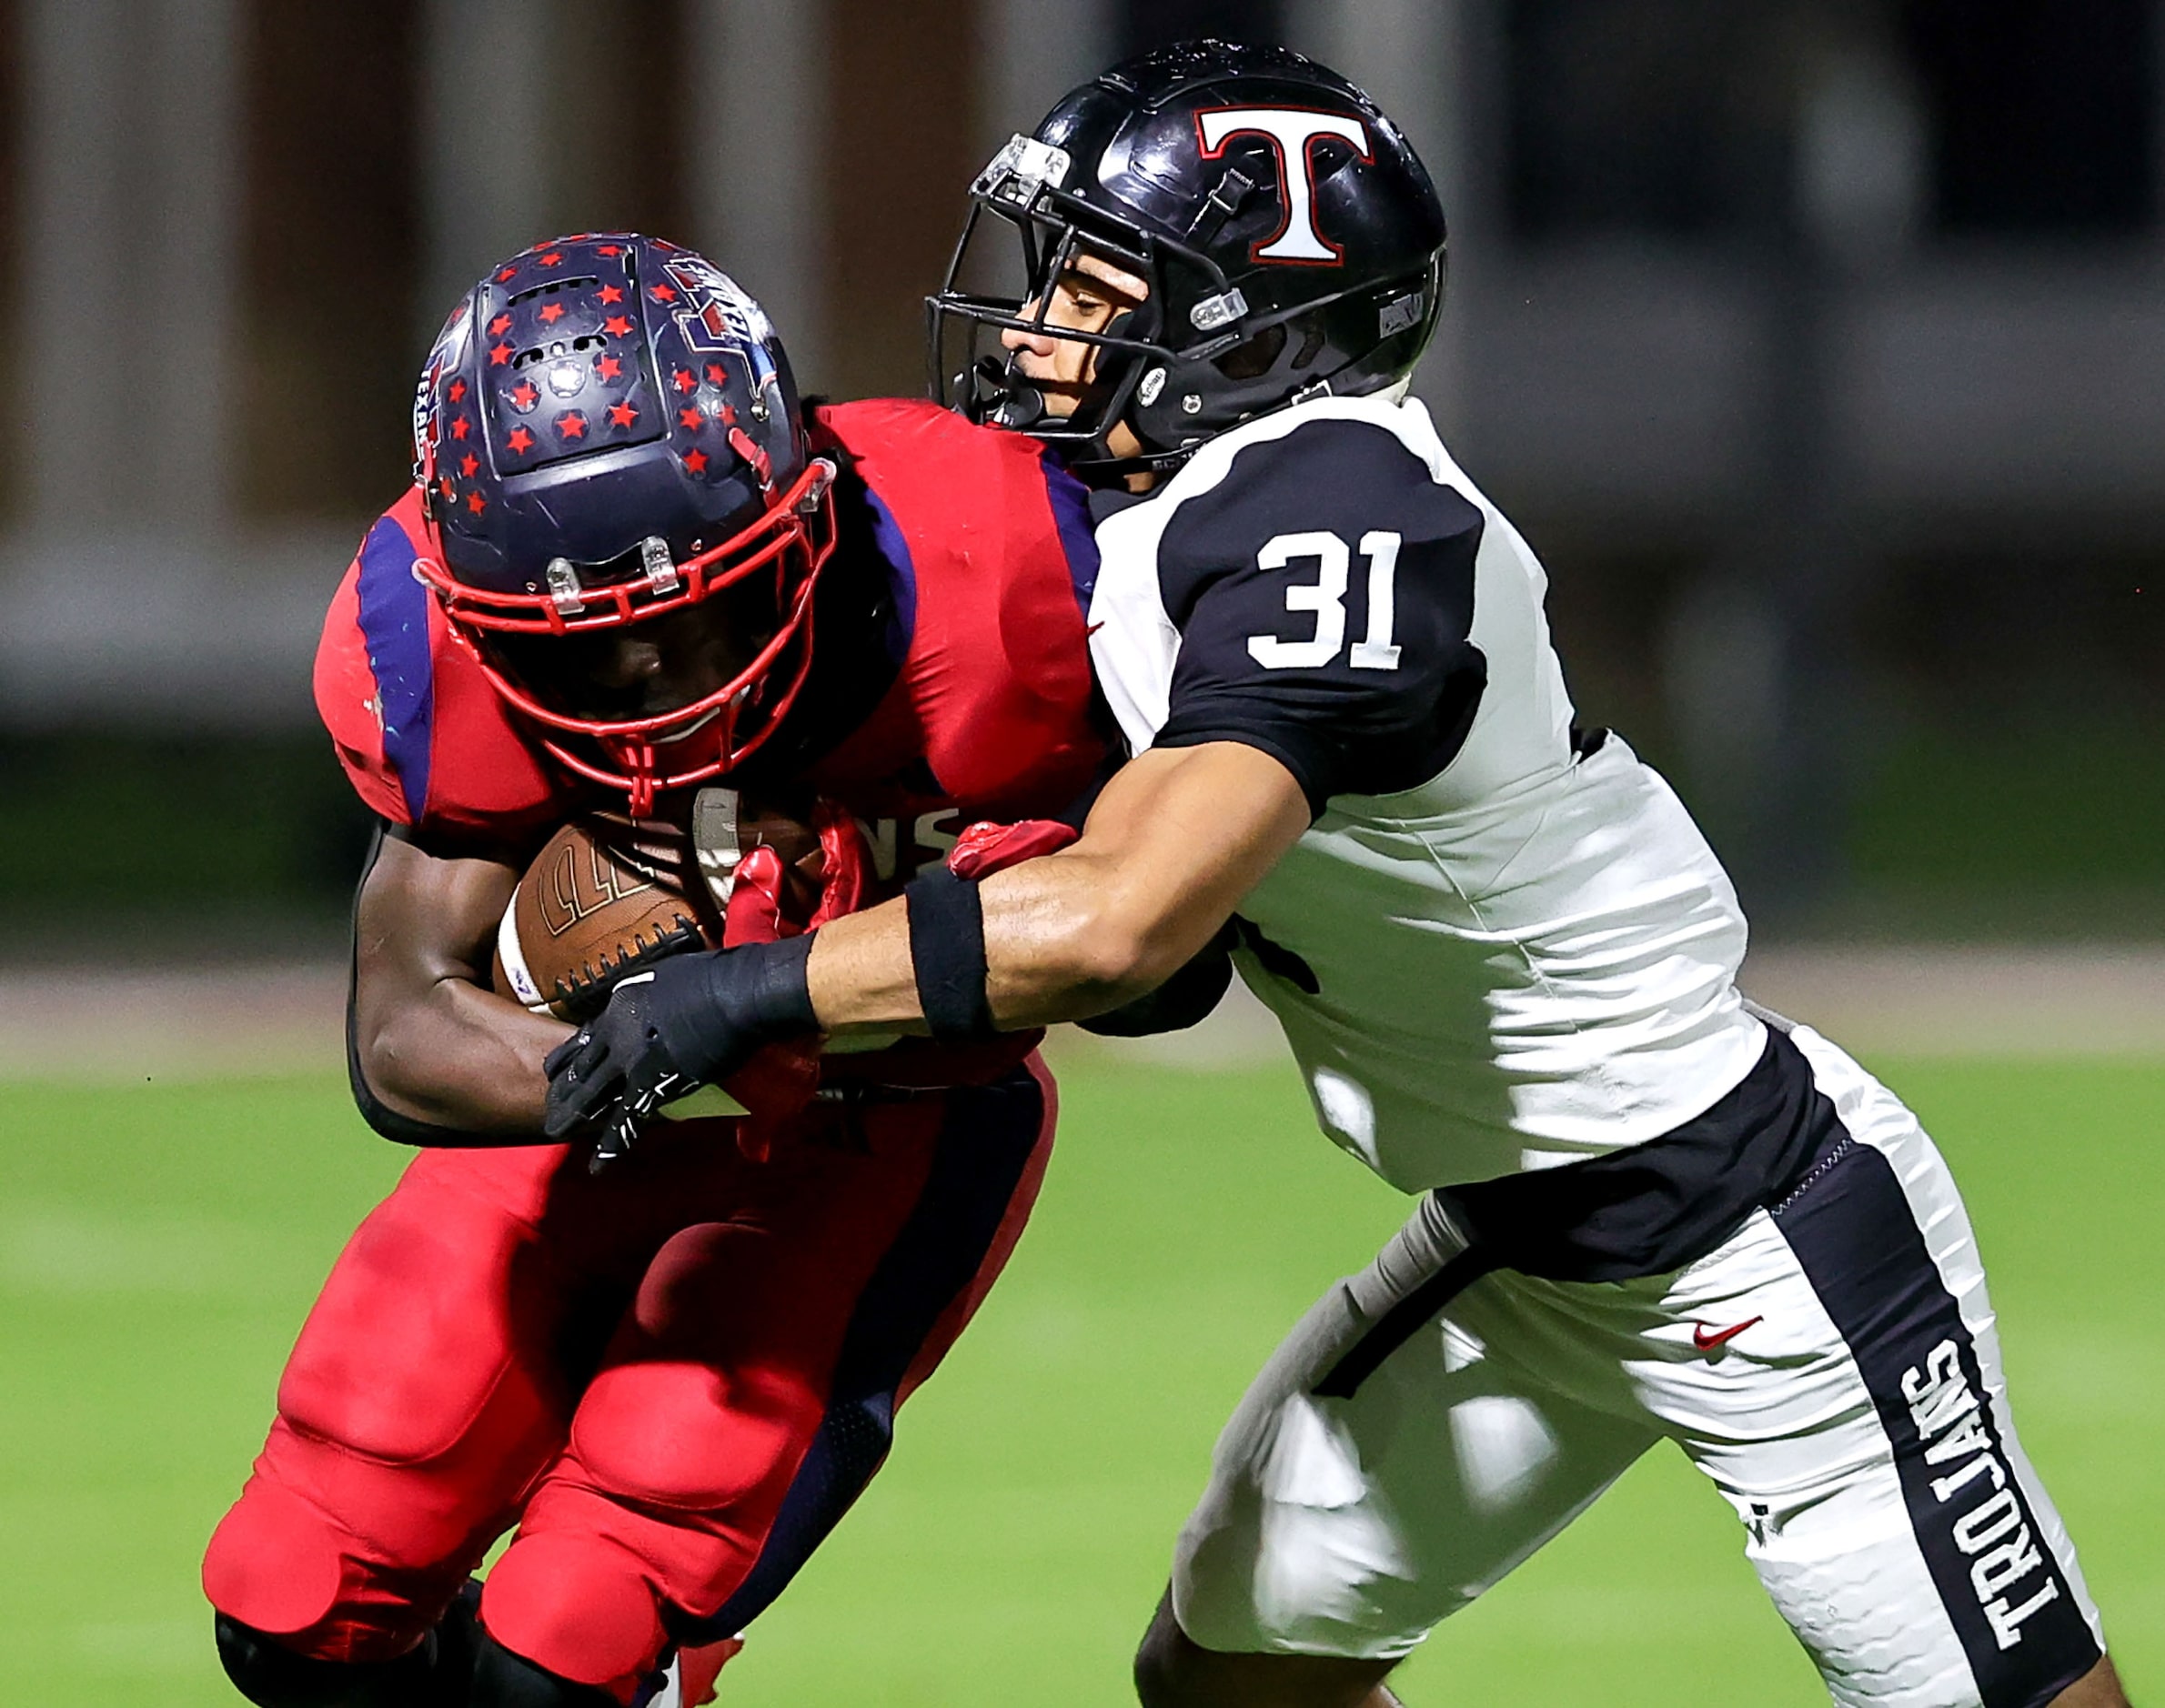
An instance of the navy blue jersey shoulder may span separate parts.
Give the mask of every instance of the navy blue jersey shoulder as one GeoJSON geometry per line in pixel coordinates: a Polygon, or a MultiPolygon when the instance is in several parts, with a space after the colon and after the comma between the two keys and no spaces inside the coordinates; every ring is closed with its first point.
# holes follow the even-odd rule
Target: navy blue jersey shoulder
{"type": "Polygon", "coordinates": [[[1331,795],[1398,793],[1435,777],[1458,752],[1485,683],[1485,659],[1470,640],[1476,558],[1485,517],[1465,496],[1433,478],[1426,463],[1385,427],[1335,417],[1307,422],[1283,437],[1242,447],[1219,484],[1178,504],[1161,538],[1157,567],[1163,608],[1183,638],[1171,684],[1169,716],[1154,744],[1177,747],[1230,738],[1259,748],[1289,767],[1319,815],[1331,795]]]}

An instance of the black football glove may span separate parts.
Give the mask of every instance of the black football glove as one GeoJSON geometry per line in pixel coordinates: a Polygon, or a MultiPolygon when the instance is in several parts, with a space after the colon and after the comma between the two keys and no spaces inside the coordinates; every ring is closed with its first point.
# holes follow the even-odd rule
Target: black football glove
{"type": "Polygon", "coordinates": [[[623,1154],[660,1104],[729,1077],[770,1042],[817,1030],[805,972],[813,937],[810,933],[776,941],[674,957],[618,983],[602,1012],[549,1054],[544,1064],[549,1078],[544,1131],[559,1142],[588,1130],[595,1134],[595,1167],[623,1154]]]}

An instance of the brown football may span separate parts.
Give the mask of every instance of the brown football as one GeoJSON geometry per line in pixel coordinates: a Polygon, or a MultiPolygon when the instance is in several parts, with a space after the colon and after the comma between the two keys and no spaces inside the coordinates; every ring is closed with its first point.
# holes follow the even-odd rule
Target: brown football
{"type": "Polygon", "coordinates": [[[499,926],[491,980],[497,990],[535,1011],[575,1020],[596,1013],[617,981],[655,959],[681,949],[720,943],[723,916],[738,861],[755,846],[773,846],[790,872],[792,911],[804,918],[817,900],[822,860],[816,833],[796,814],[747,801],[731,789],[701,789],[685,828],[598,813],[564,825],[545,844],[518,884],[499,926]]]}

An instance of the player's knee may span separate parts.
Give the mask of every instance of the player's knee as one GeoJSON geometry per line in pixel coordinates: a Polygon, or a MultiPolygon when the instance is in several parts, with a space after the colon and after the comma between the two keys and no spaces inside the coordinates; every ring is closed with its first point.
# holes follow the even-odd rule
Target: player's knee
{"type": "Polygon", "coordinates": [[[491,1637],[484,1637],[476,1659],[470,1696],[464,1700],[472,1708],[623,1708],[629,1695],[569,1680],[516,1653],[491,1637]]]}
{"type": "MultiPolygon", "coordinates": [[[[519,1668],[498,1662],[506,1705],[629,1699],[632,1689],[656,1664],[668,1642],[656,1594],[641,1562],[626,1549],[604,1538],[577,1532],[525,1534],[513,1544],[489,1575],[484,1592],[483,1619],[489,1635],[526,1668],[564,1683],[602,1693],[599,1697],[519,1695],[531,1685],[519,1668]]],[[[498,1701],[478,1693],[477,1703],[498,1701]]]]}
{"type": "Polygon", "coordinates": [[[1139,1645],[1133,1662],[1133,1681],[1136,1695],[1143,1708],[1184,1708],[1202,1700],[1193,1693],[1193,1668],[1186,1663],[1194,1646],[1183,1634],[1173,1615],[1168,1602],[1163,1602],[1139,1645]]]}
{"type": "Polygon", "coordinates": [[[425,1647],[390,1662],[351,1662],[325,1659],[300,1653],[273,1636],[220,1613],[215,1620],[215,1638],[220,1663],[237,1692],[258,1708],[431,1708],[465,1701],[431,1675],[431,1654],[425,1647]]]}
{"type": "Polygon", "coordinates": [[[386,1663],[408,1654],[441,1623],[461,1583],[461,1568],[432,1561],[422,1567],[387,1566],[363,1559],[354,1538],[329,1517],[273,1480],[257,1475],[221,1522],[207,1546],[202,1568],[202,1588],[216,1611],[234,1626],[244,1650],[256,1633],[274,1638],[279,1650],[299,1658],[337,1665],[386,1663]]]}
{"type": "Polygon", "coordinates": [[[214,1607],[242,1628],[288,1636],[321,1626],[339,1601],[345,1580],[345,1562],[339,1540],[319,1512],[278,1485],[255,1477],[213,1533],[201,1570],[204,1591],[214,1607]]]}
{"type": "Polygon", "coordinates": [[[273,1638],[221,1613],[215,1617],[215,1640],[220,1663],[237,1692],[259,1708],[315,1708],[337,1702],[345,1669],[334,1663],[305,1657],[281,1646],[273,1638]]]}
{"type": "Polygon", "coordinates": [[[2089,1673],[2053,1699],[2052,1708],[2129,1708],[2128,1701],[2110,1656],[2102,1656],[2089,1673]]]}
{"type": "Polygon", "coordinates": [[[1203,1647],[1185,1633],[1173,1613],[1169,1594],[1162,1602],[1138,1649],[1133,1666],[1134,1688],[1143,1708],[1351,1708],[1370,1702],[1370,1693],[1388,1667],[1372,1663],[1216,1651],[1203,1647]]]}
{"type": "Polygon", "coordinates": [[[1135,1655],[1133,1676],[1136,1696],[1143,1708],[1203,1708],[1213,1699],[1206,1693],[1199,1693],[1198,1683],[1192,1669],[1184,1667],[1181,1657],[1146,1637],[1135,1655]]]}
{"type": "Polygon", "coordinates": [[[1145,1708],[1164,1708],[1174,1700],[1165,1656],[1153,1644],[1148,1634],[1137,1649],[1133,1664],[1133,1680],[1136,1700],[1145,1708]]]}

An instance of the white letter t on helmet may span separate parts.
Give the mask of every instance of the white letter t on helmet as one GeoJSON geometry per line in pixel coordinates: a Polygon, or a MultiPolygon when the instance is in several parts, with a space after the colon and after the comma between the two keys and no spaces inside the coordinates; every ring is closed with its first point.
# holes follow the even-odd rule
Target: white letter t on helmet
{"type": "Polygon", "coordinates": [[[1280,230],[1251,251],[1256,261],[1334,265],[1343,260],[1343,250],[1322,235],[1314,223],[1314,190],[1312,149],[1316,141],[1334,136],[1350,144],[1364,162],[1374,158],[1364,123],[1351,116],[1304,109],[1227,107],[1203,110],[1196,115],[1202,156],[1211,159],[1222,154],[1228,138],[1244,134],[1259,134],[1270,138],[1275,155],[1287,215],[1280,230]]]}

